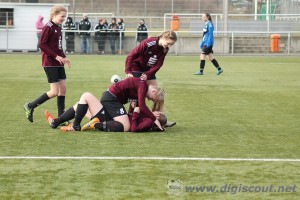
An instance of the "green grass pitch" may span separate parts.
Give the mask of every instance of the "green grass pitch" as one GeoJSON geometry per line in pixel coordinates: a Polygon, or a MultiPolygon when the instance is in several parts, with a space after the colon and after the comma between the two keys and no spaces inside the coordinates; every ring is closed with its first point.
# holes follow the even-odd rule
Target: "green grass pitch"
{"type": "MultiPolygon", "coordinates": [[[[219,76],[215,75],[216,69],[207,61],[204,76],[194,76],[194,72],[199,69],[199,56],[168,56],[163,67],[157,74],[158,82],[166,91],[166,112],[170,120],[177,122],[177,126],[167,129],[165,133],[120,133],[88,132],[63,134],[58,130],[50,129],[43,116],[44,109],[56,114],[56,99],[52,99],[36,109],[34,113],[34,123],[29,123],[25,117],[23,106],[25,102],[33,100],[49,89],[39,55],[23,55],[1,54],[0,59],[0,117],[1,121],[0,136],[0,199],[156,199],[300,199],[300,162],[294,161],[263,162],[259,161],[163,160],[144,160],[50,159],[8,159],[3,157],[25,156],[74,157],[163,157],[182,158],[186,157],[205,158],[263,158],[300,159],[300,66],[300,57],[229,57],[216,56],[225,73],[219,76]],[[219,191],[226,186],[254,186],[258,191],[219,191]],[[283,186],[289,189],[282,191],[263,192],[258,190],[264,186],[272,186],[276,187],[283,186]],[[219,192],[199,191],[199,186],[216,186],[219,192]],[[170,188],[171,179],[179,185],[170,188]],[[195,187],[192,192],[187,187],[195,187]]],[[[69,57],[73,65],[71,69],[66,69],[67,77],[67,88],[66,107],[73,105],[84,91],[89,91],[99,97],[109,87],[111,75],[118,74],[123,77],[125,56],[85,56],[73,55],[69,57]]]]}

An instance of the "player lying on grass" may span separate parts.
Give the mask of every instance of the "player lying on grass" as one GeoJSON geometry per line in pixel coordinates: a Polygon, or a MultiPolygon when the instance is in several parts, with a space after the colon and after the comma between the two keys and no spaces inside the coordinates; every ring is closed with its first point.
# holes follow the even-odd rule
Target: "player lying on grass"
{"type": "MultiPolygon", "coordinates": [[[[164,100],[164,91],[160,88],[156,86],[149,85],[144,81],[137,78],[131,77],[133,78],[128,78],[110,86],[108,90],[104,92],[98,105],[94,104],[94,103],[89,106],[87,102],[87,98],[83,95],[77,105],[76,112],[74,108],[68,110],[59,118],[51,122],[51,127],[56,128],[60,124],[62,120],[66,121],[75,116],[74,123],[69,125],[66,131],[80,131],[81,129],[80,123],[85,115],[92,110],[94,111],[101,112],[106,111],[107,115],[111,117],[114,121],[112,122],[119,132],[124,132],[130,131],[130,121],[126,111],[123,104],[128,103],[128,99],[137,99],[140,111],[144,115],[152,120],[156,124],[159,129],[163,130],[160,123],[146,105],[145,102],[145,97],[157,103],[162,103],[164,100]],[[95,109],[91,106],[96,106],[96,109],[95,109]]],[[[94,116],[99,113],[91,113],[90,116],[93,115],[94,116]]]]}
{"type": "MultiPolygon", "coordinates": [[[[106,113],[98,99],[90,93],[86,92],[81,96],[80,100],[81,102],[85,101],[89,108],[85,116],[92,120],[86,124],[82,127],[81,131],[92,130],[98,130],[103,131],[116,132],[120,131],[118,121],[117,123],[106,113]]],[[[136,105],[136,100],[131,100],[130,107],[128,113],[129,120],[131,125],[130,132],[140,132],[163,131],[157,127],[152,120],[144,115],[136,105]]],[[[69,121],[75,118],[75,111],[77,108],[78,103],[77,103],[68,110],[65,114],[60,117],[56,119],[47,111],[45,111],[45,118],[50,124],[51,128],[56,128],[57,124],[69,121]]],[[[158,111],[153,111],[153,113],[156,118],[161,124],[162,126],[166,123],[167,119],[166,115],[162,112],[158,111]]],[[[63,131],[69,131],[71,125],[67,126],[64,126],[60,128],[63,131]]]]}
{"type": "MultiPolygon", "coordinates": [[[[131,100],[128,112],[128,116],[131,124],[131,128],[130,131],[133,132],[142,132],[159,131],[163,131],[156,126],[151,118],[148,117],[141,113],[136,100],[131,100]]],[[[167,118],[166,116],[161,110],[162,107],[158,106],[155,103],[152,112],[156,118],[161,124],[163,127],[167,122],[167,118]]]]}

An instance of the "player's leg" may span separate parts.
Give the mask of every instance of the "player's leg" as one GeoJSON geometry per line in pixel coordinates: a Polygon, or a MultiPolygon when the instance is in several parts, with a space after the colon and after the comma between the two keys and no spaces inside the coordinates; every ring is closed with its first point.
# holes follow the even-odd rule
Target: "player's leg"
{"type": "Polygon", "coordinates": [[[130,130],[130,122],[125,108],[114,95],[107,91],[103,93],[103,94],[100,101],[103,106],[103,107],[111,118],[115,121],[119,122],[120,123],[116,123],[114,124],[118,124],[118,129],[126,132],[130,130]],[[121,125],[122,123],[122,127],[121,125]]]}
{"type": "Polygon", "coordinates": [[[58,117],[59,117],[64,113],[65,105],[66,86],[66,76],[64,67],[60,67],[62,68],[59,68],[59,91],[57,97],[57,103],[58,113],[58,117]]]}
{"type": "Polygon", "coordinates": [[[205,59],[208,54],[206,46],[205,45],[202,49],[202,51],[200,55],[200,70],[197,72],[193,74],[195,75],[203,75],[204,73],[205,63],[205,59]]]}
{"type": "Polygon", "coordinates": [[[209,59],[213,64],[216,68],[218,70],[217,75],[221,74],[223,71],[221,67],[220,67],[218,62],[217,61],[214,57],[213,55],[213,51],[211,49],[211,54],[210,52],[208,56],[209,58],[209,59]]]}
{"type": "Polygon", "coordinates": [[[58,71],[57,67],[45,67],[44,69],[47,76],[48,82],[50,85],[50,91],[47,92],[43,94],[39,97],[33,101],[24,105],[24,107],[26,114],[27,119],[31,122],[33,122],[33,115],[34,109],[48,100],[58,95],[59,91],[59,80],[58,71]]]}

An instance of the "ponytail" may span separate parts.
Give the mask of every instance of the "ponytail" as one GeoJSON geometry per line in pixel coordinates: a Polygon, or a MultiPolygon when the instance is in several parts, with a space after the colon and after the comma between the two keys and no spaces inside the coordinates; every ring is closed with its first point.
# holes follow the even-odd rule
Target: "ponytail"
{"type": "Polygon", "coordinates": [[[172,40],[176,42],[177,40],[177,35],[174,31],[171,30],[167,31],[166,31],[156,37],[161,38],[167,38],[172,40]]]}

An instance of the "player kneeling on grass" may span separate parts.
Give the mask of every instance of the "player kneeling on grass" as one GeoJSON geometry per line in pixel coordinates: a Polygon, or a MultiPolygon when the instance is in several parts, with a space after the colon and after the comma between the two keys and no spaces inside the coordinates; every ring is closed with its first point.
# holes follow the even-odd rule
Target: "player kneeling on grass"
{"type": "MultiPolygon", "coordinates": [[[[145,97],[152,101],[159,103],[164,101],[164,91],[160,88],[156,86],[149,85],[144,81],[137,78],[131,77],[133,78],[128,78],[117,83],[112,85],[108,90],[104,92],[101,98],[100,102],[93,97],[93,102],[89,102],[91,98],[85,97],[91,93],[86,93],[82,95],[76,107],[71,108],[64,113],[60,118],[53,120],[51,116],[45,116],[50,122],[52,128],[56,128],[63,120],[66,121],[75,117],[74,123],[69,125],[64,131],[80,131],[81,129],[80,123],[85,115],[89,112],[91,116],[101,115],[103,113],[107,113],[107,116],[109,116],[115,121],[111,121],[117,132],[130,131],[130,121],[123,104],[128,103],[128,99],[137,99],[140,111],[142,113],[147,117],[151,119],[157,126],[161,130],[163,130],[160,123],[156,118],[154,114],[149,110],[145,103],[145,97]],[[94,103],[97,101],[99,103],[94,103]]],[[[103,122],[103,129],[105,128],[111,130],[108,122],[106,123],[103,122]]]]}

